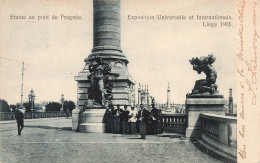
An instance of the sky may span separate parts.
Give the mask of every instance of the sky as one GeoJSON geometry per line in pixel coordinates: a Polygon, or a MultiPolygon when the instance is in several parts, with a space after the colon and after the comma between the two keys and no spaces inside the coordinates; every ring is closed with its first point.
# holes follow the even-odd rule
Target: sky
{"type": "MultiPolygon", "coordinates": [[[[188,60],[194,57],[206,56],[212,52],[216,57],[216,61],[213,65],[218,73],[217,85],[221,94],[228,100],[229,87],[233,89],[233,94],[236,95],[236,62],[237,44],[238,37],[236,25],[237,19],[235,1],[210,1],[203,0],[199,2],[194,0],[183,2],[179,0],[121,0],[121,47],[129,62],[128,70],[136,82],[136,92],[139,83],[149,86],[150,95],[154,96],[159,103],[165,103],[167,99],[167,86],[169,81],[171,102],[178,103],[185,103],[186,93],[190,93],[196,80],[205,78],[205,74],[196,74],[188,60]],[[232,23],[232,27],[220,27],[220,21],[217,21],[219,27],[203,27],[201,20],[189,20],[190,15],[218,15],[223,16],[230,15],[233,19],[228,21],[232,23]],[[185,15],[187,20],[128,20],[129,15],[135,16],[150,15],[185,15]]],[[[5,100],[11,105],[21,101],[22,64],[23,60],[25,64],[24,79],[24,101],[28,101],[28,95],[31,89],[35,90],[36,102],[47,101],[59,101],[62,93],[66,100],[77,101],[77,83],[73,78],[85,67],[84,59],[88,57],[93,47],[93,5],[91,0],[84,0],[74,1],[70,0],[58,1],[31,0],[17,1],[2,1],[0,36],[0,98],[5,100]],[[56,15],[60,17],[61,13],[68,16],[77,15],[81,16],[83,20],[37,20],[39,16],[56,15]],[[23,16],[36,15],[36,20],[10,19],[10,14],[23,16]]],[[[233,97],[236,103],[236,96],[233,97]]]]}

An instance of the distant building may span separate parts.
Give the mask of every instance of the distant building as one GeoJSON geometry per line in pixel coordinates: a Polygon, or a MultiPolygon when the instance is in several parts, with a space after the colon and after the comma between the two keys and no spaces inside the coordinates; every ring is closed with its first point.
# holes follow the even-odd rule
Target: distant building
{"type": "Polygon", "coordinates": [[[185,104],[170,104],[170,108],[168,108],[167,103],[163,104],[157,104],[156,106],[157,108],[162,110],[164,112],[181,113],[186,113],[185,108],[185,104]]]}
{"type": "Polygon", "coordinates": [[[140,83],[139,82],[138,95],[138,102],[137,107],[141,106],[139,105],[142,104],[146,107],[149,108],[151,104],[150,96],[149,94],[148,85],[143,86],[142,84],[142,87],[140,83]]]}

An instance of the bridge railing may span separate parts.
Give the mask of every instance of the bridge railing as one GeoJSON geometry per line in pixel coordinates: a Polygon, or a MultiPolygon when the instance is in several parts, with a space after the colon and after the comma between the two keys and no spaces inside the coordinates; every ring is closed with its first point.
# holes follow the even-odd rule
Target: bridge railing
{"type": "Polygon", "coordinates": [[[176,114],[170,113],[162,113],[162,124],[163,124],[162,126],[164,131],[178,133],[184,134],[187,126],[187,114],[175,113],[176,114]]]}
{"type": "Polygon", "coordinates": [[[236,150],[237,146],[237,117],[223,116],[213,114],[203,113],[199,115],[202,123],[202,139],[212,146],[236,158],[237,154],[236,150]]]}
{"type": "MultiPolygon", "coordinates": [[[[54,112],[49,111],[47,112],[25,112],[24,117],[24,119],[28,119],[43,118],[61,117],[66,117],[66,111],[52,111],[54,112]]],[[[14,112],[0,112],[0,118],[1,118],[0,120],[2,121],[11,120],[15,120],[15,117],[14,112]]],[[[71,117],[71,111],[69,114],[69,117],[71,117]]]]}

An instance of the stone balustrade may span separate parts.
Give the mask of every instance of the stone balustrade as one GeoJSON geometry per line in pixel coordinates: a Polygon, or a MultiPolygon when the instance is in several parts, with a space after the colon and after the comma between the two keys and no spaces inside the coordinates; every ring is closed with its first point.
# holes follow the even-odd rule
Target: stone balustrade
{"type": "Polygon", "coordinates": [[[184,134],[185,132],[185,130],[187,126],[187,114],[183,114],[177,113],[174,114],[170,113],[163,113],[162,115],[162,119],[163,129],[164,131],[180,133],[184,134]]]}
{"type": "MultiPolygon", "coordinates": [[[[66,111],[56,111],[52,112],[25,112],[24,117],[26,119],[43,118],[61,117],[66,117],[66,111]]],[[[14,112],[0,112],[1,121],[11,120],[15,120],[14,112]]],[[[71,111],[69,114],[70,118],[71,116],[71,111]]]]}
{"type": "Polygon", "coordinates": [[[224,155],[228,158],[235,161],[237,157],[237,118],[235,117],[225,116],[213,114],[205,113],[201,113],[199,117],[201,122],[202,122],[202,128],[201,143],[205,145],[209,149],[213,150],[219,154],[224,155]]]}

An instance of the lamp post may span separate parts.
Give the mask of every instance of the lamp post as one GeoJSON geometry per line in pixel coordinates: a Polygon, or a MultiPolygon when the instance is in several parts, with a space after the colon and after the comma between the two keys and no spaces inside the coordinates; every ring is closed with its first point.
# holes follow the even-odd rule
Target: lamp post
{"type": "Polygon", "coordinates": [[[31,89],[29,96],[28,94],[29,102],[31,105],[31,111],[35,110],[34,109],[34,101],[36,96],[35,95],[33,89],[31,89]]]}
{"type": "Polygon", "coordinates": [[[65,99],[63,94],[62,93],[60,101],[62,106],[61,111],[65,110],[64,109],[64,101],[65,99]]]}

